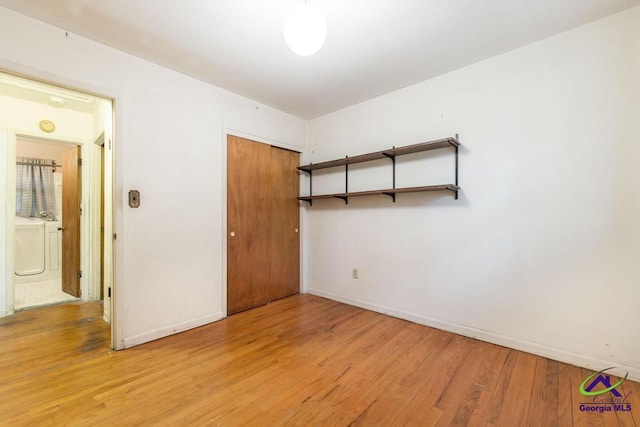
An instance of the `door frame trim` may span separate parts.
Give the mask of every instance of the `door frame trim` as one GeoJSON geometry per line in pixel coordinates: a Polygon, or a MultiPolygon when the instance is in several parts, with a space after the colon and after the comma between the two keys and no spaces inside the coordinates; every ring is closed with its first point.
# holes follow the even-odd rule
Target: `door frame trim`
{"type": "MultiPolygon", "coordinates": [[[[228,317],[227,304],[227,272],[228,268],[227,239],[227,195],[228,189],[227,174],[228,136],[234,136],[285,149],[299,153],[303,165],[306,158],[304,146],[300,145],[295,145],[274,139],[258,136],[254,134],[231,127],[226,127],[223,122],[222,147],[222,202],[221,247],[222,257],[221,280],[222,285],[221,300],[221,305],[223,318],[228,317]]],[[[307,288],[306,283],[306,258],[305,254],[306,242],[306,211],[300,206],[300,284],[300,292],[305,293],[307,288]]],[[[301,189],[302,187],[304,178],[301,174],[301,189]]]]}

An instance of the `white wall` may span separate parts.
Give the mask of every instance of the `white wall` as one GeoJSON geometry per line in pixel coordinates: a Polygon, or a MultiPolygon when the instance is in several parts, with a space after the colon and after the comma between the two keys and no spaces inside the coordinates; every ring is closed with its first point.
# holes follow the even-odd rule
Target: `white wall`
{"type": "MultiPolygon", "coordinates": [[[[399,195],[395,205],[387,197],[351,199],[346,207],[340,200],[319,200],[308,211],[308,291],[423,323],[596,369],[618,366],[618,372],[640,379],[640,341],[638,337],[640,289],[640,87],[640,7],[315,120],[309,123],[309,161],[319,161],[460,134],[460,201],[447,194],[399,195]],[[351,268],[359,268],[360,280],[351,279],[351,268]]],[[[451,182],[451,155],[444,151],[409,164],[413,168],[423,166],[427,169],[402,178],[416,184],[451,182]]],[[[359,172],[359,190],[373,182],[389,180],[390,172],[377,168],[359,172]]],[[[315,194],[335,191],[331,176],[324,176],[313,184],[315,194]]]]}
{"type": "Polygon", "coordinates": [[[221,318],[223,314],[222,288],[223,252],[223,131],[230,128],[265,139],[280,141],[293,146],[303,146],[306,134],[304,121],[244,98],[72,34],[66,37],[64,31],[0,8],[0,30],[5,37],[0,37],[1,68],[115,98],[115,128],[116,258],[114,331],[119,347],[132,345],[221,318]],[[133,210],[126,205],[127,193],[131,188],[141,191],[141,207],[133,210]]]}
{"type": "MultiPolygon", "coordinates": [[[[19,137],[16,142],[16,156],[21,157],[40,158],[52,160],[58,165],[62,165],[64,152],[69,149],[69,145],[60,143],[45,142],[38,140],[21,137],[19,137]]],[[[61,167],[57,168],[57,172],[63,172],[61,167]]]]}

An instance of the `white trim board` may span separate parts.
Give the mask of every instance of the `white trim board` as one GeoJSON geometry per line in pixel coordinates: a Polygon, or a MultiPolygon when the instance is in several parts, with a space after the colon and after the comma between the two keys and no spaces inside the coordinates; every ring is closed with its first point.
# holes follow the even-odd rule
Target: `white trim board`
{"type": "Polygon", "coordinates": [[[376,312],[449,332],[536,355],[569,364],[586,368],[595,372],[608,367],[615,366],[609,373],[623,378],[628,371],[628,379],[635,381],[640,381],[640,369],[622,365],[614,362],[599,359],[543,345],[493,333],[486,331],[453,323],[447,322],[369,302],[361,300],[348,298],[316,289],[310,288],[307,293],[376,312]]]}
{"type": "Polygon", "coordinates": [[[122,339],[122,347],[118,347],[121,349],[129,348],[155,340],[212,323],[222,319],[225,317],[222,312],[218,312],[198,318],[161,328],[122,339]]]}

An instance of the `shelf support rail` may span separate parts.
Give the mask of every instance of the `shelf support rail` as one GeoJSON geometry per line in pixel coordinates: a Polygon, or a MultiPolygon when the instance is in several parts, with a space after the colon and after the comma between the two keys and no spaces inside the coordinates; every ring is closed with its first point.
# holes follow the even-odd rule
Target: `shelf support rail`
{"type": "MultiPolygon", "coordinates": [[[[310,204],[308,205],[311,206],[313,205],[312,195],[313,197],[312,186],[313,179],[312,174],[313,170],[311,169],[302,169],[298,168],[304,172],[308,173],[309,177],[309,198],[307,199],[299,199],[305,201],[310,204]]],[[[312,164],[308,165],[312,167],[312,164]]]]}
{"type": "Polygon", "coordinates": [[[336,196],[336,197],[341,199],[346,203],[344,204],[348,204],[348,173],[349,167],[348,160],[348,156],[345,156],[346,161],[345,166],[345,195],[343,196],[336,196]]]}
{"type": "MultiPolygon", "coordinates": [[[[459,188],[458,177],[458,158],[459,146],[457,145],[453,145],[455,150],[455,184],[456,188],[455,193],[455,198],[457,201],[458,197],[459,188]]],[[[459,134],[455,134],[455,139],[457,143],[458,141],[459,134]]]]}
{"type": "Polygon", "coordinates": [[[312,206],[313,202],[311,198],[313,195],[312,188],[313,176],[313,171],[311,170],[308,171],[309,177],[309,195],[310,199],[307,201],[309,202],[309,206],[312,206]]]}
{"type": "MultiPolygon", "coordinates": [[[[395,160],[396,156],[392,154],[385,153],[381,153],[386,157],[392,159],[392,187],[395,191],[396,187],[396,162],[395,160]]],[[[391,197],[394,204],[396,201],[396,196],[395,192],[393,193],[389,193],[385,192],[383,194],[391,197]]],[[[393,146],[392,150],[395,150],[396,146],[393,146]]]]}

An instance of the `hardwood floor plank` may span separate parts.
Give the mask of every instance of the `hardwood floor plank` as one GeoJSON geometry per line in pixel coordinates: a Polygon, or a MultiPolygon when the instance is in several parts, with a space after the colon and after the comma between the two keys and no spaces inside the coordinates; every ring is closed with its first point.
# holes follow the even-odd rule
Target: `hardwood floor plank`
{"type": "Polygon", "coordinates": [[[557,420],[558,408],[558,362],[542,358],[537,358],[534,378],[534,382],[531,394],[528,425],[533,426],[541,425],[551,427],[558,426],[557,420]]]}
{"type": "MultiPolygon", "coordinates": [[[[368,331],[368,335],[362,335],[358,338],[363,340],[359,352],[334,352],[334,358],[324,359],[307,379],[301,383],[302,387],[298,394],[306,400],[299,410],[295,412],[295,416],[314,422],[330,418],[338,423],[342,422],[347,423],[349,419],[354,418],[369,405],[362,400],[367,394],[361,394],[363,383],[370,384],[382,378],[382,373],[401,355],[397,350],[388,354],[394,340],[401,339],[409,334],[401,328],[401,321],[394,319],[389,323],[386,318],[383,322],[376,323],[375,327],[368,331]],[[342,410],[336,414],[334,403],[338,399],[342,405],[342,410]],[[327,369],[332,365],[340,368],[339,370],[327,369]]],[[[290,403],[286,395],[277,399],[260,403],[260,407],[266,412],[284,410],[290,403]]]]}
{"type": "MultiPolygon", "coordinates": [[[[383,388],[383,393],[377,392],[378,398],[368,407],[366,413],[359,416],[354,424],[371,425],[381,425],[385,423],[399,425],[398,419],[406,403],[415,398],[428,379],[428,374],[431,370],[432,363],[437,359],[453,338],[453,334],[435,330],[430,330],[417,340],[415,345],[408,351],[404,360],[400,360],[395,365],[396,369],[389,372],[389,376],[396,379],[390,381],[389,385],[383,388]],[[412,364],[407,364],[406,360],[413,360],[412,364]]],[[[424,408],[425,416],[434,421],[438,419],[442,412],[438,407],[424,408]],[[438,417],[432,417],[431,412],[436,413],[438,417]]]]}
{"type": "Polygon", "coordinates": [[[472,349],[455,373],[444,393],[440,397],[436,405],[444,412],[437,425],[464,426],[468,424],[483,391],[487,386],[487,373],[485,367],[495,361],[499,354],[500,347],[478,341],[473,344],[472,349]]]}
{"type": "Polygon", "coordinates": [[[620,387],[633,406],[633,412],[587,413],[579,412],[579,385],[592,371],[579,368],[313,296],[297,295],[205,326],[119,352],[109,350],[109,328],[101,318],[102,305],[95,303],[62,305],[20,313],[0,320],[0,425],[79,426],[126,425],[219,425],[230,426],[263,425],[462,426],[527,425],[536,426],[605,425],[636,426],[640,408],[640,384],[628,380],[620,387]]]}
{"type": "Polygon", "coordinates": [[[533,387],[536,362],[536,356],[521,352],[517,352],[517,356],[505,395],[503,405],[497,425],[505,425],[518,426],[527,424],[527,416],[529,412],[531,393],[533,387]]]}
{"type": "Polygon", "coordinates": [[[494,359],[483,360],[478,376],[475,382],[481,390],[478,400],[468,421],[469,425],[485,425],[489,420],[494,409],[493,401],[494,403],[493,393],[501,379],[504,366],[507,359],[511,353],[511,350],[504,347],[496,346],[496,355],[494,359]]]}
{"type": "Polygon", "coordinates": [[[488,424],[493,425],[497,425],[499,419],[503,408],[503,404],[506,397],[509,384],[515,365],[518,354],[517,351],[509,350],[503,365],[498,367],[500,374],[494,388],[490,390],[491,395],[487,409],[483,417],[488,424]]]}
{"type": "Polygon", "coordinates": [[[573,420],[573,395],[574,391],[571,384],[571,366],[566,364],[560,364],[558,372],[558,424],[561,426],[570,426],[574,425],[573,420]]]}
{"type": "Polygon", "coordinates": [[[464,358],[471,349],[472,340],[468,338],[456,335],[443,350],[438,358],[431,364],[432,370],[427,374],[427,378],[413,399],[405,407],[397,421],[401,425],[428,415],[424,413],[424,408],[429,408],[436,406],[436,402],[445,390],[451,378],[458,368],[464,358]]]}
{"type": "MultiPolygon", "coordinates": [[[[334,405],[327,412],[331,416],[324,418],[339,421],[343,420],[350,425],[371,425],[376,417],[376,410],[381,409],[384,414],[383,421],[388,422],[393,419],[390,392],[409,375],[417,369],[424,360],[426,355],[421,347],[414,345],[408,348],[407,343],[417,343],[421,342],[416,333],[416,326],[407,322],[398,324],[401,329],[392,339],[381,345],[379,351],[372,353],[362,364],[361,369],[357,366],[344,374],[335,382],[341,386],[342,394],[337,390],[340,399],[351,411],[339,414],[334,405]]],[[[413,389],[414,395],[418,389],[413,389]]]]}

